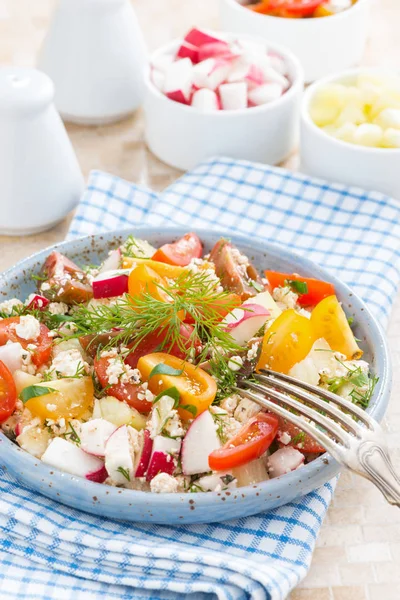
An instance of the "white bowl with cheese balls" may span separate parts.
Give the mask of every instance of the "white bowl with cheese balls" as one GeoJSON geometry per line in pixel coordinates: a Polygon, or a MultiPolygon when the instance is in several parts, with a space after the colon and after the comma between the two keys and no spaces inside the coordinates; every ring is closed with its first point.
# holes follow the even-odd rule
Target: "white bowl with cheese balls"
{"type": "Polygon", "coordinates": [[[304,94],[301,115],[301,139],[300,144],[301,170],[309,175],[366,189],[380,191],[400,200],[400,78],[397,74],[377,69],[353,69],[320,80],[309,87],[304,94]]]}

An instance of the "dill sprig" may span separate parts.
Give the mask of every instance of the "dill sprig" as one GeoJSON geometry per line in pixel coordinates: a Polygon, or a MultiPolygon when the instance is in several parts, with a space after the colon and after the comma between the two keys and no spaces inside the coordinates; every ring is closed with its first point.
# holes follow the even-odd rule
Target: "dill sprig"
{"type": "Polygon", "coordinates": [[[376,376],[370,376],[364,372],[360,366],[351,368],[340,360],[341,359],[335,358],[341,365],[347,369],[347,373],[343,376],[332,378],[326,381],[329,390],[333,393],[340,393],[342,387],[347,384],[351,384],[355,387],[348,393],[354,403],[359,405],[364,408],[368,407],[370,402],[376,385],[380,378],[376,376]]]}
{"type": "Polygon", "coordinates": [[[188,270],[174,281],[168,281],[169,287],[158,285],[169,301],[164,301],[154,297],[147,290],[141,296],[133,298],[127,295],[113,305],[81,306],[74,312],[74,322],[78,329],[76,336],[89,333],[99,333],[114,330],[121,330],[118,334],[110,340],[106,347],[116,346],[128,343],[133,350],[146,338],[155,332],[163,339],[159,349],[169,353],[175,346],[188,358],[195,358],[198,364],[211,356],[218,355],[223,362],[228,362],[228,356],[225,360],[223,356],[241,349],[221,324],[221,306],[229,313],[235,306],[228,292],[217,290],[215,282],[205,273],[192,273],[188,270]],[[193,330],[188,341],[181,334],[182,319],[184,315],[192,322],[193,330]]]}

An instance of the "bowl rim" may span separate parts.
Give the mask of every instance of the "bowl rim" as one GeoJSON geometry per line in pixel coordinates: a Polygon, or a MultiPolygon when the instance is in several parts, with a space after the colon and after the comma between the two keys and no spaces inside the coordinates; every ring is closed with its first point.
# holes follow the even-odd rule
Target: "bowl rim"
{"type": "MultiPolygon", "coordinates": [[[[153,58],[165,54],[171,53],[183,40],[183,38],[176,38],[152,52],[149,58],[148,65],[145,70],[144,75],[144,82],[146,90],[160,101],[164,102],[166,106],[177,106],[176,110],[181,110],[185,111],[189,114],[196,115],[202,118],[220,119],[238,116],[249,115],[249,110],[251,110],[251,114],[266,113],[270,112],[282,105],[290,102],[297,93],[304,88],[304,70],[297,56],[286,47],[266,40],[260,36],[248,34],[236,34],[232,32],[223,32],[217,31],[216,33],[235,39],[242,39],[256,41],[263,43],[270,49],[280,55],[293,70],[293,78],[290,86],[282,96],[268,103],[263,105],[234,110],[220,110],[213,112],[202,112],[198,108],[183,104],[170,99],[157,88],[151,79],[152,63],[153,58]]],[[[146,107],[146,98],[144,104],[146,107]]]]}
{"type": "Polygon", "coordinates": [[[314,132],[313,133],[326,142],[328,141],[338,148],[343,150],[344,148],[349,151],[362,153],[366,155],[373,155],[382,156],[385,154],[395,155],[400,153],[400,148],[379,148],[357,145],[336,138],[330,135],[317,125],[311,118],[309,109],[311,102],[318,90],[331,83],[340,83],[358,75],[372,73],[394,76],[400,80],[399,75],[393,70],[382,67],[366,67],[349,68],[340,72],[326,76],[314,82],[305,89],[301,106],[301,122],[314,132]]]}
{"type": "MultiPolygon", "coordinates": [[[[296,270],[332,281],[339,291],[339,296],[343,295],[358,307],[359,311],[363,313],[363,320],[379,343],[380,353],[375,349],[377,360],[381,364],[382,372],[376,388],[376,400],[369,411],[378,421],[382,418],[389,402],[392,373],[390,356],[387,343],[381,327],[361,298],[335,276],[309,259],[276,244],[247,236],[216,229],[211,231],[197,226],[195,230],[200,237],[210,235],[229,236],[235,244],[243,244],[274,257],[296,263],[296,270]]],[[[65,472],[44,463],[30,454],[8,438],[0,430],[0,444],[5,444],[11,457],[19,462],[18,472],[25,466],[30,473],[37,466],[35,474],[44,481],[46,477],[64,486],[68,485],[72,491],[84,489],[89,495],[105,503],[115,501],[117,507],[125,498],[132,502],[136,499],[138,503],[151,497],[151,508],[164,507],[166,502],[175,508],[181,507],[192,495],[185,493],[165,493],[155,494],[151,492],[114,487],[92,482],[65,472]]],[[[325,473],[323,480],[326,482],[338,473],[340,466],[329,454],[325,453],[299,470],[252,485],[236,488],[246,500],[260,496],[260,501],[269,497],[281,498],[282,491],[310,480],[317,479],[321,472],[325,473]]],[[[117,236],[123,237],[132,234],[145,237],[151,235],[170,234],[171,238],[180,236],[187,232],[187,226],[164,227],[161,232],[159,226],[144,226],[113,230],[57,243],[32,254],[18,262],[0,275],[0,286],[12,276],[23,271],[33,259],[42,259],[54,250],[69,252],[75,243],[85,243],[89,248],[97,241],[104,245],[117,236]]],[[[217,498],[222,496],[226,507],[235,501],[234,489],[228,492],[204,492],[196,494],[196,507],[200,508],[215,505],[217,498]]],[[[318,483],[311,489],[315,489],[322,483],[318,483]]],[[[57,501],[63,503],[62,496],[57,501]]],[[[5,447],[0,454],[4,454],[5,447]]]]}
{"type": "Polygon", "coordinates": [[[243,10],[255,16],[255,18],[261,17],[272,22],[276,22],[278,20],[282,22],[289,23],[294,27],[301,26],[307,26],[299,23],[307,23],[310,27],[309,23],[316,21],[320,22],[329,19],[330,23],[333,19],[337,20],[345,18],[350,18],[345,14],[351,13],[351,14],[360,9],[363,4],[371,3],[371,0],[358,0],[350,7],[338,13],[322,18],[303,18],[293,19],[258,13],[249,10],[237,0],[220,0],[220,2],[224,2],[235,10],[241,11],[243,10]]]}

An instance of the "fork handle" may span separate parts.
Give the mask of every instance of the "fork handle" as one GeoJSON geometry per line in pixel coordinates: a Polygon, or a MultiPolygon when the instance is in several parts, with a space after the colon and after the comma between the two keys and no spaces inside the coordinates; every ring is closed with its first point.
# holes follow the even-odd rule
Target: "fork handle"
{"type": "Polygon", "coordinates": [[[389,503],[400,507],[400,478],[395,471],[389,456],[383,447],[371,441],[367,441],[359,445],[358,453],[358,457],[361,464],[365,471],[366,476],[374,483],[383,494],[389,503]]]}

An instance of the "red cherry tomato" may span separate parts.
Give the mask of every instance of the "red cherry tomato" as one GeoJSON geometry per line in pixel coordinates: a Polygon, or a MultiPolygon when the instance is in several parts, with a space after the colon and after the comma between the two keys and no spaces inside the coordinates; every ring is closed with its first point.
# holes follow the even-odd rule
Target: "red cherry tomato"
{"type": "Polygon", "coordinates": [[[278,418],[272,414],[260,412],[246,423],[234,438],[230,440],[222,447],[212,452],[209,456],[209,465],[211,470],[222,471],[246,464],[258,458],[264,454],[275,438],[278,430],[278,418]]]}
{"type": "Polygon", "coordinates": [[[193,258],[199,258],[202,256],[203,246],[199,237],[194,233],[188,233],[180,239],[173,243],[163,245],[155,253],[151,259],[154,260],[176,266],[187,266],[193,258]]]}
{"type": "Polygon", "coordinates": [[[49,361],[51,355],[52,339],[49,335],[49,329],[44,325],[40,323],[40,332],[38,337],[33,340],[27,340],[19,337],[16,332],[15,327],[20,321],[20,317],[10,317],[0,321],[0,346],[5,345],[8,341],[19,342],[25,350],[29,344],[34,344],[37,348],[31,352],[32,357],[32,361],[38,368],[49,361]]]}
{"type": "MultiPolygon", "coordinates": [[[[291,274],[272,271],[265,271],[265,275],[268,280],[272,290],[278,287],[284,286],[286,281],[298,281],[307,285],[307,293],[299,294],[298,303],[302,306],[314,306],[327,297],[335,294],[335,289],[333,284],[323,281],[311,278],[303,277],[297,274],[291,274]]],[[[296,289],[293,290],[298,293],[296,289]]]]}
{"type": "Polygon", "coordinates": [[[295,448],[303,453],[322,453],[326,450],[320,445],[310,436],[288,421],[281,417],[278,417],[279,421],[278,432],[278,441],[282,434],[286,433],[290,436],[291,440],[287,445],[295,448]]]}
{"type": "Polygon", "coordinates": [[[138,384],[126,383],[121,383],[109,385],[107,371],[109,364],[109,357],[101,357],[94,360],[94,366],[96,374],[102,387],[107,389],[107,394],[113,396],[119,400],[126,402],[141,413],[146,414],[151,410],[152,403],[146,400],[138,398],[138,394],[143,393],[143,389],[138,384]]]}
{"type": "Polygon", "coordinates": [[[11,373],[7,366],[0,360],[0,423],[5,421],[13,414],[16,405],[17,397],[16,387],[11,373]]]}

